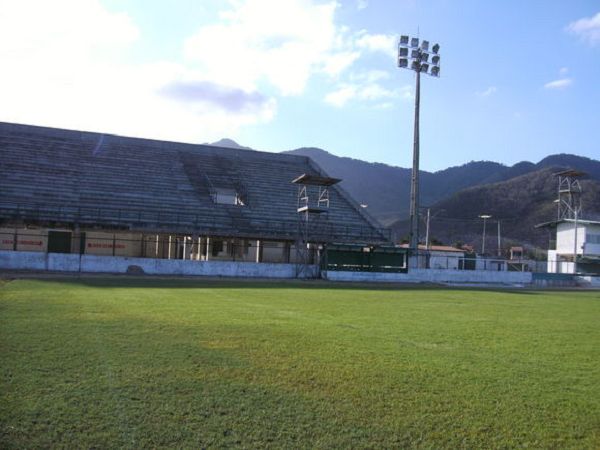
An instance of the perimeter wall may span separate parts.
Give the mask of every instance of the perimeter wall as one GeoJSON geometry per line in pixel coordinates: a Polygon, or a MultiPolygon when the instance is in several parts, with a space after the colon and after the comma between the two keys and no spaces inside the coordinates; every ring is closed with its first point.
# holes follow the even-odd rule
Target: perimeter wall
{"type": "MultiPolygon", "coordinates": [[[[222,276],[228,277],[285,278],[297,278],[297,264],[240,262],[228,261],[196,261],[122,257],[53,253],[0,251],[0,269],[97,273],[128,273],[158,275],[222,276]]],[[[300,278],[314,278],[318,273],[318,266],[309,266],[308,272],[303,272],[300,278]]]]}

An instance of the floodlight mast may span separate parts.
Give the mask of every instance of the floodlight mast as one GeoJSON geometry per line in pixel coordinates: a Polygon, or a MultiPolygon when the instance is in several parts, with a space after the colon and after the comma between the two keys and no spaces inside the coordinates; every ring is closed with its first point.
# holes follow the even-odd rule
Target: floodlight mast
{"type": "MultiPolygon", "coordinates": [[[[398,47],[398,67],[416,71],[415,109],[413,151],[413,163],[411,181],[410,214],[410,231],[409,246],[411,253],[418,256],[419,212],[419,169],[420,147],[419,137],[420,133],[419,127],[420,105],[420,77],[421,71],[435,77],[439,77],[440,67],[439,44],[435,44],[429,50],[429,41],[423,40],[419,46],[419,38],[410,38],[406,35],[401,35],[398,47]],[[433,55],[430,62],[429,55],[433,55]]],[[[418,257],[414,264],[418,267],[418,257]]]]}

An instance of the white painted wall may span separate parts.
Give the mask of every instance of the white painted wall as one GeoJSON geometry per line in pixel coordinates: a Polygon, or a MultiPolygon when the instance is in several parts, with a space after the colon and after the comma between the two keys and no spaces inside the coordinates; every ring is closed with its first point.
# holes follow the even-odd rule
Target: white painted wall
{"type": "MultiPolygon", "coordinates": [[[[279,264],[221,261],[198,261],[104,256],[31,252],[0,251],[0,269],[52,271],[100,273],[126,273],[130,266],[140,266],[146,274],[157,275],[175,275],[270,278],[296,278],[296,264],[279,264]]],[[[409,282],[495,284],[526,284],[531,282],[533,275],[529,272],[508,272],[456,270],[414,269],[406,273],[346,272],[329,271],[325,274],[328,279],[336,281],[395,282],[409,282]]],[[[313,278],[319,269],[315,266],[310,266],[308,275],[313,278]]]]}
{"type": "Polygon", "coordinates": [[[532,272],[517,272],[478,270],[446,270],[424,269],[413,269],[406,273],[390,273],[358,272],[328,271],[325,275],[329,280],[336,281],[386,282],[442,283],[477,284],[527,284],[532,282],[532,272]]]}
{"type": "Polygon", "coordinates": [[[464,253],[452,252],[434,251],[430,251],[429,266],[432,269],[449,269],[458,270],[459,264],[460,259],[464,257],[464,253]]]}
{"type": "MultiPolygon", "coordinates": [[[[572,222],[562,222],[557,225],[556,246],[557,254],[573,254],[574,248],[575,230],[574,232],[575,224],[572,222]]],[[[586,230],[587,226],[579,223],[577,227],[577,254],[583,254],[583,249],[585,241],[586,230]]]]}
{"type": "MultiPolygon", "coordinates": [[[[121,257],[69,254],[60,254],[33,252],[0,251],[0,269],[52,271],[102,273],[127,273],[129,266],[140,266],[145,274],[160,275],[183,275],[264,278],[296,278],[296,264],[279,264],[225,261],[200,261],[121,257]]],[[[310,266],[307,273],[304,277],[314,277],[318,272],[318,266],[310,266]]]]}
{"type": "Polygon", "coordinates": [[[557,273],[558,271],[557,258],[557,251],[555,250],[548,250],[547,261],[547,272],[550,273],[557,273]]]}

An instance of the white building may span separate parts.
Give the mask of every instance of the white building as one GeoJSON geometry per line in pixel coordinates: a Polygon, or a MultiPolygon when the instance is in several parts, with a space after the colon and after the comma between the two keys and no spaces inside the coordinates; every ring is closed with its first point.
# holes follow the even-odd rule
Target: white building
{"type": "Polygon", "coordinates": [[[596,221],[584,220],[563,219],[555,224],[556,228],[556,250],[548,250],[548,272],[557,273],[589,273],[600,274],[600,222],[596,221]]]}
{"type": "MultiPolygon", "coordinates": [[[[455,248],[450,246],[438,245],[430,245],[429,247],[419,244],[419,261],[418,266],[419,268],[442,269],[447,269],[456,270],[463,269],[465,254],[464,250],[455,248]]],[[[408,248],[408,244],[403,244],[399,246],[403,248],[408,248]]]]}

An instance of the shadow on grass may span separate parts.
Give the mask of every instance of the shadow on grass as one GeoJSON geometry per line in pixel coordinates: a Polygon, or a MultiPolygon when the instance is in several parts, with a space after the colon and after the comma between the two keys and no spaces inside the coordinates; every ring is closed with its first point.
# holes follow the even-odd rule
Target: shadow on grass
{"type": "Polygon", "coordinates": [[[45,274],[40,276],[14,277],[14,279],[24,278],[47,282],[66,283],[88,287],[107,288],[147,288],[170,289],[295,289],[318,290],[354,290],[377,291],[471,291],[492,292],[523,295],[539,295],[538,291],[513,287],[500,288],[496,286],[453,286],[430,284],[379,282],[340,282],[319,279],[307,280],[281,279],[253,279],[235,278],[165,277],[117,275],[86,276],[77,275],[73,276],[57,275],[51,276],[45,274]]]}

